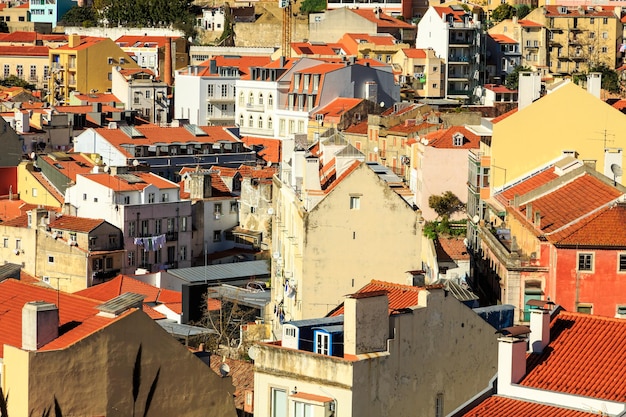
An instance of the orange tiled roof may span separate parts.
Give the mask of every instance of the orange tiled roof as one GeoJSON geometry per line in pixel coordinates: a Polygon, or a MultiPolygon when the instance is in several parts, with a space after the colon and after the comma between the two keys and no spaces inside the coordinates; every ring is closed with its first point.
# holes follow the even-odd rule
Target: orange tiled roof
{"type": "Polygon", "coordinates": [[[115,40],[116,44],[121,47],[164,47],[167,42],[171,39],[177,39],[177,37],[157,36],[138,36],[124,35],[115,40]]]}
{"type": "Polygon", "coordinates": [[[231,57],[217,56],[205,61],[199,65],[197,73],[195,68],[181,70],[180,73],[184,75],[195,75],[203,77],[213,76],[214,77],[220,77],[219,73],[211,73],[210,68],[210,61],[215,60],[217,68],[224,67],[235,67],[239,69],[239,73],[241,78],[249,76],[251,67],[261,67],[265,66],[271,62],[271,58],[268,56],[243,56],[231,57]]]}
{"type": "Polygon", "coordinates": [[[437,254],[437,259],[440,261],[451,260],[455,261],[460,260],[469,260],[469,255],[467,247],[466,247],[463,239],[456,237],[438,237],[435,241],[435,247],[437,254]]]}
{"type": "Polygon", "coordinates": [[[523,27],[543,27],[543,25],[539,23],[533,21],[527,20],[523,19],[525,20],[519,20],[518,23],[523,27]]]}
{"type": "Polygon", "coordinates": [[[422,137],[428,140],[428,146],[441,149],[443,148],[452,149],[478,149],[480,146],[480,137],[476,135],[464,127],[462,126],[454,126],[446,129],[442,129],[428,133],[422,137]],[[454,146],[453,136],[458,133],[462,134],[464,138],[462,146],[454,146]]]}
{"type": "Polygon", "coordinates": [[[381,45],[388,46],[397,44],[397,40],[392,35],[388,34],[378,34],[354,33],[347,33],[343,36],[349,38],[357,43],[361,43],[363,41],[377,45],[381,45]]]}
{"type": "Polygon", "coordinates": [[[609,206],[592,214],[555,234],[548,236],[548,240],[558,245],[577,246],[613,247],[626,248],[626,207],[623,203],[609,206]]]}
{"type": "MultiPolygon", "coordinates": [[[[622,193],[614,187],[608,185],[591,175],[586,173],[551,192],[531,201],[533,213],[539,210],[541,218],[541,233],[548,234],[555,231],[586,215],[592,211],[618,198],[622,193]]],[[[519,208],[519,216],[526,217],[526,211],[528,204],[519,208]]]]}
{"type": "MultiPolygon", "coordinates": [[[[110,93],[91,93],[89,94],[76,94],[75,96],[78,100],[85,101],[89,103],[96,103],[100,102],[104,103],[108,103],[112,102],[121,103],[121,102],[114,94],[110,93]]],[[[56,106],[61,108],[66,107],[73,107],[71,106],[56,106]]],[[[145,69],[138,69],[145,71],[150,71],[145,69]]],[[[104,110],[106,106],[103,106],[103,110],[104,110]]]]}
{"type": "Polygon", "coordinates": [[[232,383],[235,389],[234,396],[235,405],[238,410],[243,410],[245,399],[245,391],[254,391],[254,366],[252,363],[239,360],[225,358],[225,359],[218,355],[211,355],[210,360],[210,368],[220,376],[220,366],[225,362],[230,368],[229,374],[232,378],[232,383]]]}
{"type": "MultiPolygon", "coordinates": [[[[17,31],[13,32],[4,34],[0,34],[0,42],[30,43],[34,44],[36,40],[41,40],[49,42],[67,42],[67,35],[63,34],[42,34],[35,32],[17,31]]],[[[28,2],[24,4],[28,6],[28,2]]]]}
{"type": "Polygon", "coordinates": [[[64,196],[48,179],[42,172],[35,171],[31,171],[31,174],[46,190],[59,204],[63,204],[64,200],[64,196]]]}
{"type": "Polygon", "coordinates": [[[592,10],[586,9],[580,10],[576,7],[568,7],[567,11],[564,15],[558,11],[560,6],[554,5],[545,5],[545,16],[552,17],[577,17],[581,16],[594,17],[610,17],[617,18],[612,8],[604,9],[596,10],[595,6],[592,10]]]}
{"type": "Polygon", "coordinates": [[[3,311],[0,315],[0,357],[3,357],[3,349],[5,344],[21,348],[22,340],[22,309],[25,303],[35,300],[39,300],[54,303],[59,303],[59,324],[60,328],[69,323],[77,323],[77,326],[43,348],[44,351],[51,346],[55,348],[63,348],[78,341],[113,321],[102,317],[94,317],[98,312],[96,308],[102,302],[63,292],[58,292],[54,289],[48,288],[11,279],[0,282],[0,307],[3,311]]]}
{"type": "Polygon", "coordinates": [[[34,46],[0,45],[0,56],[43,56],[47,57],[49,54],[49,47],[45,46],[34,46]]]}
{"type": "Polygon", "coordinates": [[[517,107],[499,116],[494,118],[491,120],[492,124],[495,124],[499,122],[512,115],[518,111],[518,109],[517,107]]]}
{"type": "Polygon", "coordinates": [[[79,43],[76,46],[72,47],[69,46],[69,43],[65,45],[60,46],[56,49],[61,50],[79,50],[86,49],[90,47],[108,39],[108,38],[97,37],[85,36],[81,36],[79,43]]]}
{"type": "Polygon", "coordinates": [[[462,416],[467,417],[508,417],[512,416],[519,417],[535,417],[539,416],[562,417],[588,417],[597,416],[597,413],[574,410],[534,402],[526,401],[505,397],[495,395],[488,398],[462,416]]]}
{"type": "Polygon", "coordinates": [[[49,226],[52,229],[57,229],[87,233],[91,231],[106,221],[102,219],[95,219],[78,217],[66,215],[62,215],[64,216],[58,217],[54,220],[50,221],[49,226]]]}
{"type": "Polygon", "coordinates": [[[508,205],[509,201],[513,200],[515,195],[521,196],[526,194],[541,186],[542,186],[559,177],[555,172],[553,167],[550,168],[534,174],[530,177],[523,181],[495,195],[495,198],[503,204],[508,205]]]}
{"type": "Polygon", "coordinates": [[[551,322],[550,342],[541,354],[529,354],[527,362],[527,375],[519,382],[522,386],[613,401],[624,402],[626,397],[626,381],[623,377],[626,366],[626,344],[623,339],[626,332],[626,320],[569,312],[562,312],[551,322]]]}
{"type": "Polygon", "coordinates": [[[486,84],[485,83],[484,88],[497,93],[514,93],[518,91],[509,89],[505,86],[496,84],[486,84]]]}
{"type": "MultiPolygon", "coordinates": [[[[351,110],[364,101],[364,99],[358,98],[353,98],[337,97],[330,102],[325,106],[315,111],[315,114],[320,114],[324,115],[325,120],[336,123],[340,121],[341,116],[345,113],[351,110]]],[[[311,115],[311,119],[315,120],[315,115],[311,115]]]]}
{"type": "Polygon", "coordinates": [[[0,202],[0,222],[5,222],[8,220],[18,217],[23,214],[25,214],[25,211],[23,211],[22,207],[25,203],[21,200],[14,200],[2,199],[0,202]]]}
{"type": "MultiPolygon", "coordinates": [[[[62,113],[81,114],[85,114],[93,112],[93,106],[89,104],[87,105],[55,105],[54,108],[57,112],[62,113]]],[[[102,112],[108,113],[109,112],[123,112],[124,110],[119,108],[108,105],[104,104],[106,105],[102,105],[102,112]]],[[[100,102],[95,100],[91,102],[100,102]]]]}
{"type": "Polygon", "coordinates": [[[407,49],[401,49],[408,58],[418,59],[422,59],[427,57],[427,54],[425,49],[405,48],[407,49]]]}
{"type": "MultiPolygon", "coordinates": [[[[418,305],[418,296],[420,291],[424,289],[420,287],[398,284],[375,280],[373,280],[368,284],[356,292],[358,293],[365,293],[379,291],[387,291],[387,295],[389,300],[389,314],[393,314],[393,311],[418,305]]],[[[332,312],[331,316],[337,316],[343,314],[344,310],[343,305],[332,312]]]]}
{"type": "Polygon", "coordinates": [[[516,44],[519,42],[505,35],[499,34],[489,34],[489,35],[496,43],[503,44],[516,44]]]}
{"type": "Polygon", "coordinates": [[[180,292],[159,288],[125,275],[120,274],[116,278],[101,284],[93,286],[77,292],[75,294],[102,301],[107,301],[128,292],[145,295],[144,303],[178,303],[182,302],[182,295],[180,292]]]}
{"type": "Polygon", "coordinates": [[[38,158],[45,160],[49,165],[56,169],[62,174],[75,182],[77,174],[86,174],[92,171],[94,164],[92,160],[82,154],[74,153],[68,153],[63,156],[67,156],[67,158],[55,158],[54,154],[42,155],[38,156],[38,158]]]}
{"type": "Polygon", "coordinates": [[[310,42],[291,42],[291,48],[299,55],[338,55],[341,51],[345,49],[344,45],[340,43],[311,44],[310,42]]]}
{"type": "Polygon", "coordinates": [[[464,22],[464,16],[469,15],[469,13],[463,9],[459,10],[455,10],[448,6],[434,6],[434,8],[437,13],[437,15],[441,17],[443,13],[447,16],[451,15],[456,22],[464,22]]]}
{"type": "Polygon", "coordinates": [[[624,99],[619,99],[621,100],[617,100],[616,102],[612,104],[612,107],[617,108],[615,109],[622,111],[625,107],[626,109],[626,100],[624,99]]]}
{"type": "Polygon", "coordinates": [[[281,141],[277,139],[272,139],[255,137],[251,136],[246,136],[241,138],[245,145],[249,147],[260,146],[264,148],[257,152],[258,156],[267,162],[277,163],[276,164],[281,162],[281,141]]]}
{"type": "Polygon", "coordinates": [[[345,131],[347,133],[356,134],[360,134],[364,135],[367,134],[368,128],[368,124],[367,120],[365,120],[361,122],[354,125],[349,126],[345,131]]]}
{"type": "Polygon", "coordinates": [[[82,176],[99,184],[109,188],[114,191],[141,191],[149,185],[153,185],[159,189],[168,189],[179,188],[178,184],[172,182],[155,174],[148,172],[133,172],[133,175],[143,180],[145,182],[130,183],[121,177],[115,175],[111,175],[107,173],[102,173],[84,174],[82,176]]]}
{"type": "Polygon", "coordinates": [[[379,29],[384,28],[394,28],[411,29],[415,29],[415,26],[400,20],[392,17],[382,12],[377,15],[373,10],[369,9],[348,9],[352,12],[376,24],[379,29]]]}

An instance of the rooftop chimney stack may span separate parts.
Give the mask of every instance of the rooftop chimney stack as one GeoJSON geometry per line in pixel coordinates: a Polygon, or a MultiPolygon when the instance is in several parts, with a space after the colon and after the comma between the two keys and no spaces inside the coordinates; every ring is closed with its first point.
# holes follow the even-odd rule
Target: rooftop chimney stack
{"type": "Polygon", "coordinates": [[[348,296],[345,300],[344,305],[344,354],[358,355],[360,354],[384,351],[387,346],[387,342],[389,335],[389,327],[388,312],[389,304],[387,294],[384,290],[366,293],[359,293],[348,296]]]}
{"type": "Polygon", "coordinates": [[[587,75],[587,92],[593,95],[597,98],[600,98],[601,86],[601,73],[594,72],[587,75]]]}
{"type": "Polygon", "coordinates": [[[524,377],[526,370],[526,339],[514,336],[506,336],[498,338],[498,371],[497,392],[501,395],[506,395],[507,389],[512,384],[516,384],[524,377]]]}
{"type": "Polygon", "coordinates": [[[70,48],[74,48],[79,46],[81,41],[81,36],[78,34],[70,34],[68,38],[68,45],[70,48]]]}
{"type": "Polygon", "coordinates": [[[530,353],[542,353],[544,348],[548,345],[550,338],[550,316],[549,311],[542,309],[530,309],[530,326],[531,332],[529,338],[530,353]]]}
{"type": "Polygon", "coordinates": [[[303,188],[306,190],[321,190],[321,186],[319,169],[319,157],[310,155],[305,158],[304,177],[303,182],[304,180],[303,188]]]}
{"type": "Polygon", "coordinates": [[[518,111],[526,107],[536,100],[540,98],[541,86],[541,78],[539,72],[519,72],[518,95],[518,111]]]}
{"type": "Polygon", "coordinates": [[[27,350],[35,351],[52,341],[58,337],[59,321],[59,311],[55,304],[42,301],[33,301],[25,304],[22,310],[22,349],[27,350]]]}

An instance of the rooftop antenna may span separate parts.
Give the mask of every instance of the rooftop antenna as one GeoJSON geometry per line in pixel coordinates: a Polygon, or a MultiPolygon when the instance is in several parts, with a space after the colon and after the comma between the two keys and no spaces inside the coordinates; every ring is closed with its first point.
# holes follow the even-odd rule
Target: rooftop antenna
{"type": "Polygon", "coordinates": [[[608,130],[606,129],[603,130],[595,133],[600,133],[604,136],[603,137],[602,139],[588,139],[591,140],[602,140],[603,142],[604,148],[606,151],[607,147],[607,143],[613,143],[614,141],[613,139],[609,139],[606,137],[610,136],[615,137],[615,134],[613,133],[608,133],[608,130]]]}

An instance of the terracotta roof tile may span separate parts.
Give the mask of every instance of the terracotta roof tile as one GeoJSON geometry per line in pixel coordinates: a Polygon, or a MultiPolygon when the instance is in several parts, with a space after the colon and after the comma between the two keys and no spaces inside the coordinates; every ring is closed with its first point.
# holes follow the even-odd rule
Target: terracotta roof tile
{"type": "MultiPolygon", "coordinates": [[[[85,101],[89,103],[96,103],[100,102],[104,103],[108,103],[112,102],[121,103],[121,102],[114,94],[107,92],[103,93],[78,94],[74,95],[78,100],[85,101]]],[[[56,106],[61,108],[68,107],[72,107],[70,106],[56,106]]],[[[103,110],[107,109],[107,107],[103,105],[103,110]]],[[[137,69],[139,70],[150,71],[145,69],[137,69]]]]}
{"type": "Polygon", "coordinates": [[[263,149],[257,151],[258,156],[262,158],[265,162],[271,162],[277,164],[281,162],[281,141],[277,139],[262,138],[250,136],[246,136],[241,138],[245,145],[254,149],[258,147],[263,149]]]}
{"type": "Polygon", "coordinates": [[[50,47],[45,46],[35,46],[27,45],[29,46],[6,45],[0,45],[0,56],[48,56],[50,47]]]}
{"type": "Polygon", "coordinates": [[[311,44],[310,42],[293,42],[290,47],[299,55],[338,55],[341,50],[346,48],[340,43],[311,44]]]}
{"type": "Polygon", "coordinates": [[[78,217],[66,215],[62,216],[57,218],[49,223],[49,227],[52,229],[58,229],[78,232],[87,233],[91,231],[106,221],[102,219],[95,219],[78,217]]]}
{"type": "Polygon", "coordinates": [[[545,16],[557,18],[562,17],[568,18],[581,16],[592,17],[606,17],[617,18],[617,17],[611,8],[601,9],[592,8],[591,10],[587,9],[580,10],[576,7],[568,7],[566,13],[560,13],[559,8],[561,6],[553,5],[545,5],[545,16]]]}
{"type": "Polygon", "coordinates": [[[372,22],[377,24],[378,28],[394,28],[415,29],[415,26],[400,20],[392,17],[384,13],[379,13],[377,18],[377,16],[372,9],[348,9],[352,12],[359,15],[364,18],[372,22]]]}
{"type": "Polygon", "coordinates": [[[248,362],[226,358],[222,359],[222,357],[218,355],[212,355],[210,358],[210,366],[213,371],[219,375],[220,375],[220,366],[225,362],[230,368],[229,374],[232,378],[232,383],[235,389],[234,397],[235,405],[238,410],[244,410],[245,392],[254,390],[254,365],[248,362]]]}
{"type": "MultiPolygon", "coordinates": [[[[359,290],[356,294],[378,291],[387,291],[387,295],[389,300],[389,314],[392,314],[396,310],[416,306],[418,303],[418,299],[419,291],[423,290],[424,288],[381,281],[373,280],[371,282],[359,290]]],[[[337,316],[343,314],[343,305],[332,312],[331,316],[337,316]]]]}
{"type": "Polygon", "coordinates": [[[79,43],[76,46],[72,47],[69,46],[69,43],[58,47],[59,50],[79,50],[86,49],[94,45],[103,41],[107,40],[109,38],[95,37],[85,36],[81,36],[79,43]]]}
{"type": "Polygon", "coordinates": [[[517,107],[513,109],[497,117],[496,117],[491,120],[492,124],[495,124],[499,122],[512,115],[518,111],[517,107]]]}
{"type": "Polygon", "coordinates": [[[367,134],[368,130],[368,124],[367,120],[365,120],[361,122],[354,125],[349,126],[345,131],[345,132],[355,134],[360,134],[364,135],[367,134]]]}
{"type": "Polygon", "coordinates": [[[60,158],[56,158],[54,153],[51,154],[38,156],[39,159],[43,159],[45,161],[52,167],[71,180],[75,182],[77,174],[86,174],[92,171],[94,164],[89,158],[81,154],[75,153],[71,153],[63,154],[64,157],[60,158]]]}
{"type": "Polygon", "coordinates": [[[548,240],[558,245],[577,246],[612,247],[626,248],[626,206],[623,204],[615,204],[598,211],[586,217],[557,233],[548,236],[548,240]]]}
{"type": "Polygon", "coordinates": [[[63,204],[64,200],[64,196],[47,178],[42,172],[34,171],[30,171],[31,174],[46,190],[59,204],[63,204]]]}
{"type": "Polygon", "coordinates": [[[539,23],[533,21],[527,20],[523,19],[525,20],[519,20],[518,23],[523,27],[543,27],[543,25],[539,23]]]}
{"type": "Polygon", "coordinates": [[[612,401],[622,402],[626,401],[626,381],[623,377],[626,366],[626,344],[624,338],[626,331],[626,320],[569,312],[562,312],[552,321],[550,333],[550,342],[541,354],[529,354],[527,362],[527,374],[519,383],[523,386],[612,401]]]}
{"type": "Polygon", "coordinates": [[[484,88],[497,93],[515,93],[518,91],[509,89],[505,86],[496,84],[486,84],[485,83],[484,88]]]}
{"type": "Polygon", "coordinates": [[[562,417],[588,417],[597,416],[597,413],[580,411],[533,402],[498,396],[491,396],[469,411],[463,414],[464,417],[508,417],[512,416],[519,417],[535,417],[539,416],[562,417]]]}
{"type": "Polygon", "coordinates": [[[465,246],[464,239],[456,237],[440,237],[435,240],[435,247],[438,261],[443,261],[450,260],[454,261],[461,260],[469,260],[469,255],[467,247],[465,246]]]}
{"type": "Polygon", "coordinates": [[[557,178],[558,178],[558,174],[556,174],[553,167],[551,167],[535,174],[523,181],[495,195],[495,198],[503,204],[508,205],[510,201],[514,199],[515,195],[522,196],[530,192],[539,187],[544,185],[557,178]]]}
{"type": "Polygon", "coordinates": [[[435,148],[460,149],[478,149],[480,146],[480,137],[462,126],[455,126],[448,128],[439,130],[425,134],[422,138],[428,140],[427,146],[435,148]],[[459,133],[463,136],[462,146],[454,146],[454,136],[459,133]]]}
{"type": "Polygon", "coordinates": [[[59,303],[59,323],[61,327],[71,322],[78,323],[69,337],[60,336],[61,341],[54,344],[57,348],[61,348],[80,340],[95,330],[111,322],[111,320],[100,317],[96,321],[86,322],[98,313],[96,307],[102,302],[83,297],[32,284],[29,284],[11,279],[0,282],[0,304],[3,314],[0,314],[0,357],[3,357],[3,348],[5,344],[21,347],[22,339],[22,309],[25,303],[35,300],[46,301],[52,303],[59,303]]]}
{"type": "Polygon", "coordinates": [[[519,42],[505,35],[499,34],[489,34],[489,35],[496,43],[501,44],[516,44],[519,42]]]}
{"type": "Polygon", "coordinates": [[[107,173],[103,173],[83,174],[82,176],[87,179],[109,188],[114,191],[141,191],[149,185],[153,185],[159,189],[170,189],[179,188],[178,184],[172,182],[155,174],[148,172],[133,172],[133,175],[140,178],[143,182],[129,182],[122,177],[115,175],[111,175],[107,173]]]}
{"type": "MultiPolygon", "coordinates": [[[[43,34],[32,31],[33,32],[23,31],[18,31],[4,34],[0,34],[0,42],[30,43],[34,44],[36,40],[42,40],[48,42],[67,42],[67,35],[63,34],[43,34]]],[[[26,7],[28,7],[28,3],[25,3],[26,7]]]]}
{"type": "Polygon", "coordinates": [[[401,49],[408,58],[419,59],[423,59],[427,57],[427,54],[425,49],[406,48],[408,49],[401,49]]]}

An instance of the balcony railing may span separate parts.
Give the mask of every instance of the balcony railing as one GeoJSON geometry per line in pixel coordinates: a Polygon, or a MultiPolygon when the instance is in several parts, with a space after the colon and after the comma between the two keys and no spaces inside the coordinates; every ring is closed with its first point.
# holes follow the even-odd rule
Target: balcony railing
{"type": "Polygon", "coordinates": [[[178,239],[178,232],[167,232],[166,235],[166,241],[177,241],[178,239]]]}
{"type": "Polygon", "coordinates": [[[262,112],[265,110],[265,106],[261,104],[247,103],[246,104],[246,109],[249,111],[255,111],[262,112]]]}

